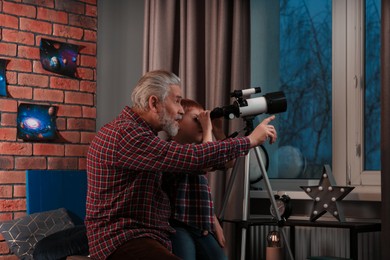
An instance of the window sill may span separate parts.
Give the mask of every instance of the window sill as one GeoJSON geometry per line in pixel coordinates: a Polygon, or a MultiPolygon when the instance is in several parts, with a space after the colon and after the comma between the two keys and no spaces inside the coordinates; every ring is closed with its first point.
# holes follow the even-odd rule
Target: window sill
{"type": "MultiPolygon", "coordinates": [[[[288,194],[291,199],[306,200],[312,200],[299,186],[313,186],[318,185],[318,180],[271,180],[271,185],[273,192],[280,195],[284,194],[288,194]]],[[[343,200],[350,201],[381,201],[381,186],[355,186],[351,193],[346,196],[343,200]]],[[[268,198],[268,194],[264,187],[264,184],[261,184],[262,190],[251,190],[250,193],[251,198],[268,198]]]]}

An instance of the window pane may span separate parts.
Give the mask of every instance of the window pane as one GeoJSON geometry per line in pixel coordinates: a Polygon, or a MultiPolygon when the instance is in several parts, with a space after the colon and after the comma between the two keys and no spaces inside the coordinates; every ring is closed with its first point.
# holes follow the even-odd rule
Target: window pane
{"type": "Polygon", "coordinates": [[[365,126],[364,141],[364,170],[381,170],[380,159],[380,119],[381,115],[380,110],[380,41],[380,20],[381,8],[380,4],[381,0],[366,0],[366,14],[365,55],[365,113],[364,111],[365,118],[364,122],[365,126]]]}
{"type": "Polygon", "coordinates": [[[280,76],[281,90],[285,92],[288,104],[288,111],[279,115],[280,123],[278,127],[279,135],[279,177],[286,178],[318,178],[321,174],[324,163],[332,166],[332,79],[331,71],[332,67],[332,15],[331,0],[321,1],[289,0],[280,0],[280,76]]]}

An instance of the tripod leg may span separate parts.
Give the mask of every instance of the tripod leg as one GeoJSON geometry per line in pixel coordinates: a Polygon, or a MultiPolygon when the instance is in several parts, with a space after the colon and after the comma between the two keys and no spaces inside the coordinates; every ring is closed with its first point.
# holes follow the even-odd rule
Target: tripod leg
{"type": "MultiPolygon", "coordinates": [[[[242,219],[245,223],[248,219],[249,207],[249,189],[250,177],[249,173],[250,157],[250,153],[248,153],[245,158],[244,179],[244,187],[243,208],[243,215],[242,219]]],[[[245,224],[242,228],[241,249],[241,260],[245,260],[246,248],[247,227],[245,224]]]]}
{"type": "Polygon", "coordinates": [[[229,200],[232,188],[238,171],[239,162],[241,158],[237,158],[234,164],[233,168],[228,184],[226,192],[226,194],[224,197],[224,198],[220,214],[219,215],[219,219],[224,219],[224,216],[228,200],[229,200]]]}
{"type": "MultiPolygon", "coordinates": [[[[261,157],[259,147],[255,147],[255,151],[256,157],[262,172],[263,177],[267,191],[269,198],[277,216],[278,223],[281,223],[282,219],[276,205],[276,202],[274,197],[269,179],[263,162],[261,157]]],[[[284,226],[280,226],[281,234],[283,238],[291,260],[295,260],[294,259],[290,246],[288,239],[287,241],[287,236],[285,231],[284,226]]]]}
{"type": "Polygon", "coordinates": [[[268,195],[277,215],[278,220],[281,220],[281,216],[280,216],[276,206],[276,202],[273,194],[272,191],[271,185],[262,159],[260,155],[259,147],[255,147],[254,149],[256,157],[262,173],[268,195]]]}

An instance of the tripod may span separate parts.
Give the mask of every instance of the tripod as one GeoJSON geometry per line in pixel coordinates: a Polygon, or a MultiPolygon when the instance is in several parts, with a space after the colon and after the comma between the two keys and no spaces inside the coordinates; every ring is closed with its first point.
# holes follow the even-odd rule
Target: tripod
{"type": "MultiPolygon", "coordinates": [[[[242,221],[245,222],[248,220],[249,205],[250,179],[249,169],[250,159],[250,151],[245,157],[239,157],[236,161],[233,168],[231,177],[230,177],[227,188],[227,192],[224,199],[219,219],[223,219],[226,207],[233,185],[235,179],[238,171],[239,160],[245,159],[244,176],[244,187],[243,210],[243,214],[242,221]]],[[[276,202],[274,197],[269,179],[260,152],[259,147],[253,147],[256,157],[257,161],[260,167],[262,174],[262,179],[264,179],[266,189],[272,206],[276,214],[278,227],[280,227],[280,231],[285,243],[290,259],[295,260],[294,259],[284,228],[284,219],[282,219],[277,207],[276,202]]],[[[241,260],[245,260],[246,246],[247,228],[244,224],[241,231],[241,260]]],[[[250,134],[253,130],[253,117],[243,119],[246,121],[246,136],[250,134]]]]}

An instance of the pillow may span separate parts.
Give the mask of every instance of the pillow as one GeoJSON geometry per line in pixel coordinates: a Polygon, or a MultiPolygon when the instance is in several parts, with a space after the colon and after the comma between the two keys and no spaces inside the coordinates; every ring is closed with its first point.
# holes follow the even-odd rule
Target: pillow
{"type": "Polygon", "coordinates": [[[89,253],[87,236],[86,235],[86,227],[83,225],[78,225],[78,226],[57,232],[46,237],[39,241],[36,245],[34,250],[33,255],[34,260],[61,260],[66,259],[67,256],[76,255],[82,255],[87,256],[89,253]]]}
{"type": "Polygon", "coordinates": [[[19,257],[21,259],[32,259],[33,250],[37,242],[49,235],[68,228],[75,227],[65,208],[61,208],[59,209],[32,214],[17,219],[0,223],[0,230],[12,253],[19,257]]]}

